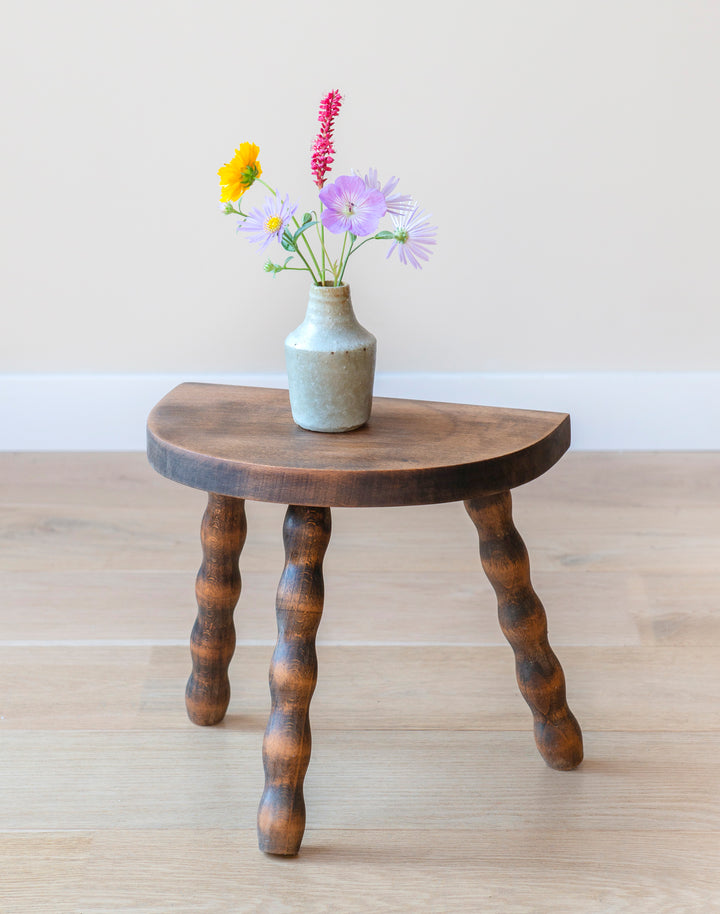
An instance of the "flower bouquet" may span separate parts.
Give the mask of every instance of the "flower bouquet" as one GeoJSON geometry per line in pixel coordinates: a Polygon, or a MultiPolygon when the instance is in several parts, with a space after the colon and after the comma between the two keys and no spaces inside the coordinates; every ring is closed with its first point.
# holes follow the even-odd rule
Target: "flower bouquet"
{"type": "Polygon", "coordinates": [[[334,161],[333,129],[342,101],[340,93],[334,89],[322,100],[318,117],[321,126],[312,148],[311,171],[319,191],[319,207],[297,218],[298,205],[263,180],[258,145],[246,142],[240,145],[231,161],[220,168],[221,200],[225,214],[241,217],[237,229],[264,250],[274,242],[290,253],[282,264],[266,261],[264,270],[274,275],[287,270],[307,271],[317,285],[342,283],[349,258],[370,241],[390,242],[387,258],[396,251],[401,262],[419,269],[428,258],[437,230],[410,196],[394,193],[399,180],[393,176],[383,185],[375,168],[370,168],[363,178],[357,173],[340,176],[326,185],[326,177],[334,161]],[[262,207],[244,213],[239,200],[256,181],[269,190],[262,207]],[[331,258],[326,245],[326,232],[343,237],[340,253],[331,258]],[[392,229],[379,230],[381,218],[391,217],[392,229]]]}
{"type": "Polygon", "coordinates": [[[342,101],[339,91],[331,91],[321,102],[318,118],[321,126],[312,148],[311,172],[318,190],[318,205],[297,218],[298,204],[263,180],[258,145],[242,142],[231,161],[219,169],[224,213],[239,217],[238,230],[264,250],[275,243],[289,254],[281,264],[268,259],[264,269],[273,276],[286,271],[308,272],[312,279],[305,321],[285,339],[291,410],[296,425],[312,431],[346,432],[366,424],[371,412],[376,350],[376,338],[358,323],[352,308],[349,286],[343,281],[350,257],[371,241],[389,243],[388,258],[396,252],[401,263],[418,268],[428,259],[438,230],[410,196],[395,193],[399,179],[392,177],[384,185],[373,167],[363,177],[356,172],[339,176],[331,183],[325,182],[334,160],[333,129],[342,101]],[[269,190],[262,206],[245,213],[239,201],[256,182],[269,190]],[[333,252],[328,247],[329,236],[338,236],[333,252]],[[379,228],[386,215],[391,221],[391,228],[379,228]]]}

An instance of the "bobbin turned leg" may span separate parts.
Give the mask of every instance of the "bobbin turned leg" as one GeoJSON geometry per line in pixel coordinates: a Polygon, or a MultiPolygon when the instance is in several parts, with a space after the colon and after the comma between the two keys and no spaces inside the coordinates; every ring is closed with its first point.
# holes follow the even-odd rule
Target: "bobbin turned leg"
{"type": "Polygon", "coordinates": [[[548,643],[546,615],[543,606],[531,585],[527,550],[512,520],[510,492],[490,496],[474,498],[466,502],[466,508],[478,531],[483,568],[497,595],[500,625],[515,654],[517,679],[522,694],[533,713],[535,740],[540,753],[550,767],[563,770],[573,769],[582,762],[583,750],[581,730],[566,701],[565,678],[560,664],[548,643]]]}
{"type": "Polygon", "coordinates": [[[214,725],[223,719],[230,700],[228,669],[235,647],[235,634],[233,612],[240,594],[241,584],[238,561],[246,536],[246,522],[243,499],[210,493],[201,528],[203,559],[196,581],[198,613],[191,635],[191,650],[193,669],[186,688],[186,709],[191,720],[198,725],[214,725]]]}
{"type": "Polygon", "coordinates": [[[322,561],[330,538],[331,519],[330,508],[291,506],[287,510],[284,524],[285,566],[277,593],[277,614],[278,638],[271,662],[269,678],[272,703],[271,712],[263,743],[265,786],[258,812],[258,834],[260,850],[272,854],[292,856],[298,853],[305,827],[303,784],[311,753],[311,736],[308,712],[317,679],[317,661],[315,639],[323,608],[324,589],[322,573],[322,561]]]}

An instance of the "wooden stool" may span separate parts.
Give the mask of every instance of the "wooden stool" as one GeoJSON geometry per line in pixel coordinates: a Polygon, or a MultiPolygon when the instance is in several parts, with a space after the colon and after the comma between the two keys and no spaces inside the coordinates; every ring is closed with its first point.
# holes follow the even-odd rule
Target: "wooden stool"
{"type": "Polygon", "coordinates": [[[201,529],[203,560],[197,579],[198,616],[191,635],[192,671],[185,695],[190,720],[206,726],[223,719],[230,699],[228,668],[235,646],[233,614],[241,589],[238,561],[246,536],[244,499],[289,504],[284,524],[285,565],[277,593],[278,640],[270,666],[271,713],[263,744],[265,786],[258,813],[259,846],[266,853],[291,856],[299,851],[305,825],[303,783],[310,757],[311,739],[308,711],[317,678],[315,639],[323,607],[322,561],[331,535],[330,507],[397,506],[463,501],[479,533],[481,562],[498,598],[500,625],[515,654],[518,685],[533,714],[536,745],[549,766],[566,771],[582,761],[582,734],[567,705],[563,670],[548,643],[545,611],[531,584],[527,551],[512,521],[510,490],[541,475],[558,461],[570,443],[570,418],[564,414],[393,399],[376,398],[368,426],[345,434],[319,434],[300,429],[292,422],[287,391],[204,384],[181,384],[152,410],[148,422],[148,457],[153,467],[169,479],[210,493],[201,529]]]}

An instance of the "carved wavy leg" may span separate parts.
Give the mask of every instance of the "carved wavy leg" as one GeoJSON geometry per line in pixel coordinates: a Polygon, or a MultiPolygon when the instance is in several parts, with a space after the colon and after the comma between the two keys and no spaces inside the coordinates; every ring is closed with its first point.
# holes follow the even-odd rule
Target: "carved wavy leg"
{"type": "Polygon", "coordinates": [[[303,784],[311,753],[311,736],[308,712],[317,679],[317,661],[315,639],[323,608],[324,589],[321,565],[331,533],[330,508],[289,506],[284,525],[285,565],[277,593],[278,640],[273,655],[269,674],[272,708],[263,744],[265,786],[258,812],[258,833],[260,850],[273,854],[291,856],[298,853],[305,827],[303,784]]]}
{"type": "Polygon", "coordinates": [[[565,678],[560,664],[548,643],[546,615],[543,606],[531,585],[527,550],[512,520],[510,492],[466,501],[466,508],[478,531],[483,568],[497,595],[500,625],[515,654],[517,678],[520,690],[534,715],[534,730],[537,747],[548,765],[556,769],[571,770],[581,763],[583,754],[581,729],[566,702],[565,678]]]}
{"type": "Polygon", "coordinates": [[[191,720],[198,725],[214,725],[223,719],[230,699],[230,685],[227,671],[235,649],[235,630],[233,620],[233,612],[240,594],[241,584],[238,561],[246,536],[246,522],[243,499],[210,493],[201,528],[203,560],[196,582],[198,613],[191,635],[191,650],[193,669],[186,688],[186,709],[191,720]]]}

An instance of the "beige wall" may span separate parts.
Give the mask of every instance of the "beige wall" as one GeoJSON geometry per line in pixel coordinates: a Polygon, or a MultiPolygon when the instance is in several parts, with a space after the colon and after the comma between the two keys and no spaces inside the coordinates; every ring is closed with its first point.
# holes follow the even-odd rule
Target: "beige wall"
{"type": "Polygon", "coordinates": [[[4,0],[1,44],[3,142],[0,151],[2,310],[0,372],[241,372],[282,370],[282,338],[303,316],[306,282],[300,273],[271,278],[262,272],[263,255],[235,235],[230,220],[219,214],[216,171],[243,139],[258,142],[266,178],[312,206],[315,198],[307,167],[318,101],[332,87],[347,95],[337,131],[337,173],[374,164],[428,206],[440,228],[438,251],[422,274],[384,260],[382,246],[359,253],[349,274],[358,316],[380,339],[380,371],[720,370],[719,180],[720,3],[710,0],[485,0],[477,2],[255,3],[179,0],[4,0]]]}

